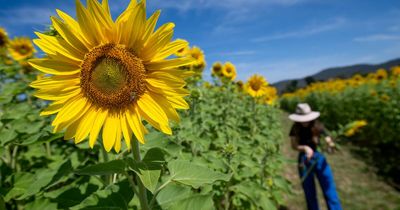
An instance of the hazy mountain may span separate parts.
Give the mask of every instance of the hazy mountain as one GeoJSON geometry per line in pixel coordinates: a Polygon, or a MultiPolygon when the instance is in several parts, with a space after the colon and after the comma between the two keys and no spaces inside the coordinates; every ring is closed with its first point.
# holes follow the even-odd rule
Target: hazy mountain
{"type": "Polygon", "coordinates": [[[331,78],[347,78],[357,73],[362,74],[366,74],[375,71],[380,68],[389,69],[394,66],[400,65],[400,58],[397,59],[395,59],[379,64],[358,64],[349,66],[329,68],[321,71],[320,72],[301,79],[285,80],[272,84],[272,85],[276,87],[280,93],[284,92],[291,88],[293,89],[295,85],[298,89],[307,85],[306,79],[318,81],[323,81],[327,80],[331,78]]]}

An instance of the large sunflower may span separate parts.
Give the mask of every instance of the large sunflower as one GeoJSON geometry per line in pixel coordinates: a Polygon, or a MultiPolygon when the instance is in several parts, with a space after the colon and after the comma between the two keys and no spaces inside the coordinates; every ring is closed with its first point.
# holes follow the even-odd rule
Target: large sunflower
{"type": "Polygon", "coordinates": [[[268,84],[264,77],[260,75],[254,74],[256,75],[251,76],[247,82],[245,86],[245,89],[249,95],[250,94],[253,97],[260,97],[265,95],[268,91],[268,84]]]}
{"type": "Polygon", "coordinates": [[[236,73],[236,69],[234,65],[232,63],[228,62],[226,62],[223,67],[222,70],[222,75],[232,81],[234,81],[237,75],[236,73]]]}
{"type": "Polygon", "coordinates": [[[192,64],[192,58],[175,58],[167,59],[178,50],[188,45],[186,41],[180,40],[172,41],[174,23],[168,23],[155,30],[160,11],[155,12],[150,18],[146,20],[146,8],[145,1],[138,3],[132,0],[126,10],[114,21],[111,16],[107,0],[103,0],[101,4],[95,0],[88,0],[86,8],[77,0],[77,21],[62,11],[56,10],[61,19],[55,17],[51,17],[53,27],[59,33],[60,37],[49,36],[41,33],[36,33],[39,38],[33,41],[47,54],[46,58],[30,60],[30,64],[42,72],[49,75],[32,83],[31,86],[38,89],[36,96],[43,99],[55,101],[40,114],[45,115],[58,114],[52,123],[55,133],[65,129],[65,139],[75,138],[75,143],[79,143],[89,136],[89,146],[93,147],[101,129],[104,148],[109,151],[113,148],[118,152],[121,147],[121,138],[125,141],[129,149],[132,132],[141,143],[145,142],[144,135],[148,132],[142,123],[143,119],[159,130],[167,134],[172,134],[169,124],[169,120],[180,121],[176,109],[187,109],[188,105],[183,97],[189,94],[184,88],[185,84],[184,78],[190,76],[191,72],[179,70],[178,67],[192,64]]]}
{"type": "Polygon", "coordinates": [[[35,50],[33,45],[30,39],[26,37],[19,37],[10,41],[8,45],[8,50],[10,54],[13,59],[19,61],[33,57],[35,50]]]}

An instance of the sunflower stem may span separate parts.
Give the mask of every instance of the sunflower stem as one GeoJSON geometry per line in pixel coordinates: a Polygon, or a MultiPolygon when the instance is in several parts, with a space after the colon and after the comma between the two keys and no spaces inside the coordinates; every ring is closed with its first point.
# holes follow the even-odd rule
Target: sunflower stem
{"type": "Polygon", "coordinates": [[[51,151],[50,142],[46,142],[45,144],[47,155],[50,159],[51,156],[51,151]]]}
{"type": "MultiPolygon", "coordinates": [[[[149,210],[149,206],[148,204],[146,188],[144,186],[142,182],[138,177],[139,176],[135,176],[137,185],[138,185],[139,193],[138,195],[142,210],[149,210]]],[[[136,161],[137,162],[141,162],[141,158],[139,146],[139,142],[135,139],[132,139],[131,146],[132,144],[132,150],[133,156],[136,161]]]]}
{"type": "MultiPolygon", "coordinates": [[[[103,162],[105,163],[109,161],[109,159],[107,151],[104,149],[102,149],[103,162]]],[[[106,182],[107,184],[108,186],[111,182],[111,175],[104,175],[105,184],[106,182]]]]}
{"type": "Polygon", "coordinates": [[[18,151],[18,146],[15,146],[13,149],[12,156],[11,167],[14,171],[16,167],[16,162],[17,162],[16,160],[17,156],[16,158],[18,151]]]}

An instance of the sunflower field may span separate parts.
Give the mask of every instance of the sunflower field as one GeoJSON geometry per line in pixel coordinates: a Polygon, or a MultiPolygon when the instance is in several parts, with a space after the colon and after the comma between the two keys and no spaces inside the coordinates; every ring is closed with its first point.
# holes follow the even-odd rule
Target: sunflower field
{"type": "Polygon", "coordinates": [[[345,139],[356,146],[356,150],[365,160],[378,168],[380,173],[389,177],[398,185],[400,182],[400,167],[398,163],[400,146],[398,139],[398,132],[400,128],[400,67],[395,66],[389,71],[382,69],[378,69],[377,71],[364,76],[357,74],[348,79],[336,79],[328,81],[314,83],[293,93],[286,93],[280,99],[281,107],[286,110],[292,112],[298,102],[307,102],[315,109],[321,111],[321,119],[325,119],[326,126],[332,131],[341,130],[345,139]]]}
{"type": "Polygon", "coordinates": [[[51,17],[52,24],[47,32],[35,32],[38,38],[33,40],[23,37],[9,38],[5,29],[0,29],[0,209],[166,209],[170,210],[247,209],[278,209],[284,202],[283,197],[290,192],[289,182],[282,177],[281,169],[284,160],[279,149],[283,139],[281,121],[281,112],[277,107],[277,91],[261,76],[255,75],[246,82],[236,81],[236,67],[230,62],[214,64],[212,68],[213,82],[207,82],[202,79],[206,65],[204,51],[182,39],[172,40],[174,23],[168,23],[156,28],[159,11],[147,17],[145,2],[131,1],[127,9],[114,21],[111,16],[108,1],[89,0],[86,7],[77,1],[77,19],[57,9],[58,17],[51,17]]]}

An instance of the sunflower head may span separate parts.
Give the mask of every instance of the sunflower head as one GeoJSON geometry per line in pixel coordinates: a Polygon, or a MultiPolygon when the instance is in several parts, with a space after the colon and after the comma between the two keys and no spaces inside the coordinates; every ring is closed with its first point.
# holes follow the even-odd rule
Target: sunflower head
{"type": "Polygon", "coordinates": [[[350,137],[352,136],[362,128],[366,126],[368,124],[366,120],[359,120],[352,122],[347,125],[346,124],[345,130],[344,136],[345,134],[345,136],[350,137]]]}
{"type": "Polygon", "coordinates": [[[383,102],[387,102],[391,99],[390,96],[389,96],[386,94],[382,95],[380,98],[383,102]]]}
{"type": "Polygon", "coordinates": [[[222,71],[223,67],[222,63],[218,62],[215,62],[212,67],[212,76],[221,77],[222,75],[222,71]]]}
{"type": "Polygon", "coordinates": [[[388,74],[386,70],[384,69],[379,69],[378,71],[377,69],[376,76],[376,80],[380,81],[386,79],[388,76],[388,74]]]}
{"type": "Polygon", "coordinates": [[[359,74],[355,74],[352,78],[353,80],[357,82],[361,82],[363,80],[363,76],[362,76],[359,74]]]}
{"type": "Polygon", "coordinates": [[[204,69],[206,64],[205,60],[205,56],[203,52],[199,47],[195,46],[194,46],[189,50],[189,54],[195,61],[193,65],[195,71],[200,72],[202,72],[204,69]]]}
{"type": "Polygon", "coordinates": [[[237,75],[236,72],[236,67],[230,62],[226,62],[223,67],[222,70],[222,75],[226,78],[231,81],[234,81],[237,75]]]}
{"type": "Polygon", "coordinates": [[[192,65],[194,60],[189,57],[181,57],[177,58],[172,56],[180,49],[188,47],[188,43],[183,40],[172,41],[174,24],[166,23],[159,28],[155,29],[160,12],[156,12],[147,19],[145,1],[139,2],[132,0],[125,11],[114,21],[111,16],[107,0],[100,3],[96,0],[88,0],[86,8],[77,0],[77,21],[62,11],[57,10],[59,17],[51,17],[52,25],[59,35],[53,36],[41,33],[36,33],[39,38],[33,42],[46,53],[48,57],[37,59],[31,59],[30,64],[47,76],[37,78],[31,85],[39,91],[34,95],[45,100],[54,101],[40,114],[47,115],[57,114],[52,123],[55,132],[65,130],[64,139],[74,139],[76,144],[88,138],[90,147],[93,147],[100,132],[102,136],[104,148],[109,151],[113,148],[118,152],[121,148],[121,140],[124,139],[128,150],[133,134],[142,144],[147,131],[142,122],[144,120],[157,129],[167,134],[171,134],[170,121],[180,121],[176,109],[188,109],[188,103],[182,98],[190,93],[185,88],[185,79],[192,75],[191,72],[180,70],[182,66],[192,65]]]}
{"type": "Polygon", "coordinates": [[[399,78],[400,76],[400,66],[394,66],[396,67],[392,67],[391,70],[391,75],[396,78],[399,78]]]}
{"type": "Polygon", "coordinates": [[[259,97],[264,96],[267,92],[266,87],[267,89],[268,84],[266,80],[263,76],[255,74],[256,75],[251,76],[247,82],[245,86],[245,89],[249,95],[250,94],[253,97],[259,97]]]}
{"type": "Polygon", "coordinates": [[[8,46],[8,50],[12,58],[18,61],[24,60],[30,58],[34,56],[35,50],[33,45],[30,39],[26,37],[17,37],[9,42],[8,46]]]}
{"type": "Polygon", "coordinates": [[[8,35],[5,29],[1,27],[0,28],[0,48],[5,48],[7,45],[9,41],[8,35]]]}

